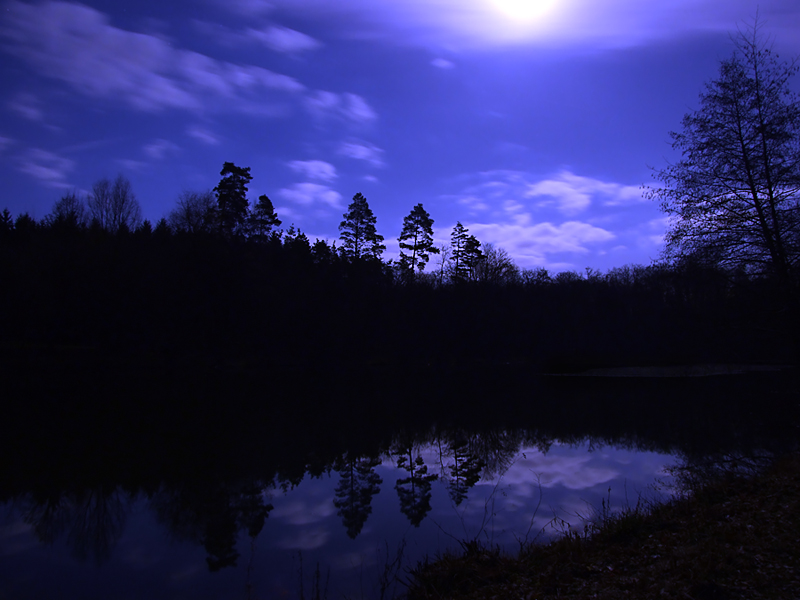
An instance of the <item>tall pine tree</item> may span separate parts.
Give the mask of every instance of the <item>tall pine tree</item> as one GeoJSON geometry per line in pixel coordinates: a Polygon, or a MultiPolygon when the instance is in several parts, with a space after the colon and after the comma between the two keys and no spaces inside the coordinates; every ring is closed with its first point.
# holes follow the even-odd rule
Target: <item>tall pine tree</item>
{"type": "Polygon", "coordinates": [[[417,204],[403,222],[403,228],[399,237],[399,245],[401,249],[400,260],[403,266],[413,272],[415,267],[421,272],[429,259],[429,254],[438,254],[440,250],[433,245],[433,220],[421,204],[417,204]],[[403,250],[411,251],[411,255],[405,254],[403,250]]]}
{"type": "Polygon", "coordinates": [[[230,162],[225,162],[220,173],[222,178],[214,191],[217,195],[218,203],[218,225],[221,232],[226,235],[240,235],[245,233],[248,217],[247,185],[252,179],[250,172],[250,167],[238,167],[230,162]]]}
{"type": "Polygon", "coordinates": [[[365,198],[361,193],[357,193],[348,207],[348,212],[343,215],[344,219],[339,226],[343,255],[351,259],[363,259],[368,258],[379,259],[386,247],[382,244],[384,237],[377,233],[376,226],[377,221],[365,198]]]}

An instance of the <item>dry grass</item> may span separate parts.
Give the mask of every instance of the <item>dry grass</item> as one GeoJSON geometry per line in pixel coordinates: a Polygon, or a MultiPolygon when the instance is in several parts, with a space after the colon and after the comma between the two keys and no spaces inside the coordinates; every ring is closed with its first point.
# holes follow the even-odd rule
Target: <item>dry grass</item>
{"type": "Polygon", "coordinates": [[[413,573],[409,599],[454,598],[522,598],[526,599],[571,598],[615,599],[620,598],[674,598],[702,600],[753,599],[795,599],[800,597],[800,456],[784,458],[757,476],[746,477],[729,475],[682,498],[666,504],[631,508],[618,515],[606,515],[599,525],[584,532],[567,534],[549,544],[526,547],[515,557],[475,545],[466,545],[461,556],[448,555],[419,566],[413,573]]]}

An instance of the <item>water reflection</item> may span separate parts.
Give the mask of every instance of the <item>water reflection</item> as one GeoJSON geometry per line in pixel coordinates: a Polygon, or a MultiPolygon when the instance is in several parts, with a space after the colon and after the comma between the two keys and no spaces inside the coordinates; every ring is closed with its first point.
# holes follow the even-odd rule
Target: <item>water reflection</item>
{"type": "MultiPolygon", "coordinates": [[[[300,580],[310,590],[331,572],[330,597],[346,594],[352,597],[380,596],[408,566],[428,555],[435,555],[476,539],[510,548],[551,534],[554,515],[576,523],[610,494],[615,508],[636,501],[640,493],[649,494],[666,464],[706,465],[707,457],[780,452],[796,445],[797,404],[777,395],[765,397],[756,416],[750,395],[737,398],[735,389],[716,400],[707,395],[659,397],[656,391],[586,400],[576,392],[568,403],[560,399],[514,403],[508,412],[481,413],[470,423],[464,410],[412,425],[388,420],[368,428],[354,420],[334,420],[342,408],[322,405],[298,428],[286,428],[286,421],[249,418],[218,428],[219,443],[210,450],[206,436],[176,429],[179,440],[165,435],[163,445],[151,442],[137,446],[137,436],[123,428],[102,432],[103,439],[121,438],[120,447],[108,446],[108,460],[88,459],[64,440],[92,438],[92,428],[59,439],[57,454],[46,437],[36,440],[20,458],[26,468],[10,469],[0,480],[0,498],[7,516],[0,526],[0,597],[71,596],[55,590],[74,589],[73,597],[103,597],[112,588],[144,580],[164,596],[231,596],[231,586],[252,595],[296,597],[300,580]],[[29,575],[43,570],[53,573],[51,584],[29,575]]],[[[198,431],[214,431],[211,418],[198,431]]]]}
{"type": "Polygon", "coordinates": [[[23,500],[21,512],[23,522],[33,527],[33,532],[39,541],[46,544],[51,544],[64,534],[67,538],[67,543],[75,557],[81,560],[91,559],[100,564],[109,558],[117,542],[123,534],[126,520],[129,497],[115,488],[98,487],[93,489],[50,495],[42,497],[30,496],[23,500]]]}

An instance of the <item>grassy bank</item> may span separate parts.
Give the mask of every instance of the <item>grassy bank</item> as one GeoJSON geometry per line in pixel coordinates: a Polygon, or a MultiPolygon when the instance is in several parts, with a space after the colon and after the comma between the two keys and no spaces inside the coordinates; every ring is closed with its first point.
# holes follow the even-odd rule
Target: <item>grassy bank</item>
{"type": "Polygon", "coordinates": [[[672,598],[714,600],[748,598],[800,598],[800,455],[781,459],[757,475],[748,477],[729,475],[695,488],[683,497],[661,505],[631,508],[616,515],[607,515],[585,531],[567,533],[549,544],[526,547],[515,557],[481,547],[466,545],[462,554],[443,556],[419,566],[413,575],[410,599],[449,598],[601,598],[672,598]]]}

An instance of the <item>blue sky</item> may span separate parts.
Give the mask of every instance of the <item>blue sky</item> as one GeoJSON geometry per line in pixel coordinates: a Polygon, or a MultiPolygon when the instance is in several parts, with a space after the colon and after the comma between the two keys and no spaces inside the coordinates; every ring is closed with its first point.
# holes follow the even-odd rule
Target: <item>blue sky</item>
{"type": "Polygon", "coordinates": [[[732,50],[730,35],[750,23],[756,14],[781,56],[800,55],[800,4],[795,0],[681,0],[646,2],[639,0],[242,0],[96,0],[84,2],[0,2],[0,179],[0,207],[42,218],[65,191],[86,192],[97,179],[122,173],[129,178],[146,217],[155,221],[172,209],[181,191],[213,189],[224,161],[251,167],[250,200],[267,193],[286,227],[293,223],[311,238],[335,239],[345,208],[357,191],[366,195],[388,244],[386,259],[395,256],[403,218],[419,202],[432,214],[437,242],[446,243],[457,220],[479,239],[505,248],[520,266],[581,270],[650,262],[659,255],[666,223],[654,202],[642,198],[641,185],[652,183],[651,170],[675,158],[668,132],[679,128],[682,115],[698,106],[698,94],[732,50]]]}

